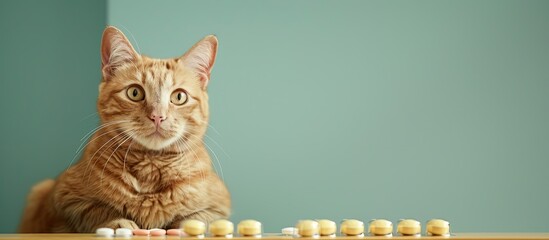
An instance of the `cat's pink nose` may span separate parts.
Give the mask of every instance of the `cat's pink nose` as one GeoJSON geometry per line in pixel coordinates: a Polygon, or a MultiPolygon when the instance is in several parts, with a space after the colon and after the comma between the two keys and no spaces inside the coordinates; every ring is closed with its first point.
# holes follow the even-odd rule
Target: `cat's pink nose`
{"type": "Polygon", "coordinates": [[[152,114],[154,115],[150,115],[149,118],[154,122],[157,127],[167,118],[163,116],[156,115],[152,114]]]}

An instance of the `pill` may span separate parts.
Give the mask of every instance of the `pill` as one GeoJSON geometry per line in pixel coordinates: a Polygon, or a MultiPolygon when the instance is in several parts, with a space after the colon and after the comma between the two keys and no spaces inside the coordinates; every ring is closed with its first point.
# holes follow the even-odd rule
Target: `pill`
{"type": "Polygon", "coordinates": [[[197,220],[187,220],[182,223],[181,227],[184,233],[185,233],[191,236],[197,236],[202,235],[205,233],[206,227],[205,223],[201,221],[197,220]]]}
{"type": "Polygon", "coordinates": [[[296,225],[297,230],[299,235],[305,237],[313,237],[318,236],[319,232],[319,225],[317,221],[311,220],[300,220],[296,225]]]}
{"type": "Polygon", "coordinates": [[[167,231],[167,235],[172,236],[181,236],[181,230],[179,229],[170,229],[168,230],[167,231]]]}
{"type": "Polygon", "coordinates": [[[391,222],[387,220],[383,219],[375,219],[370,222],[369,229],[369,233],[372,235],[376,236],[380,236],[392,234],[393,230],[393,226],[391,222]]]}
{"type": "Polygon", "coordinates": [[[244,220],[239,223],[237,227],[238,234],[242,236],[255,236],[260,235],[262,231],[261,222],[254,220],[250,219],[248,220],[244,220]]]}
{"type": "Polygon", "coordinates": [[[166,230],[162,229],[158,229],[156,228],[154,229],[150,229],[150,236],[162,236],[166,235],[166,230]]]}
{"type": "Polygon", "coordinates": [[[336,223],[330,220],[325,219],[321,219],[316,221],[319,223],[320,230],[319,231],[321,236],[329,236],[333,235],[337,232],[337,228],[336,223]]]}
{"type": "Polygon", "coordinates": [[[132,231],[134,235],[139,236],[149,236],[150,231],[146,229],[135,229],[132,231]]]}
{"type": "Polygon", "coordinates": [[[363,234],[364,232],[364,223],[361,221],[353,219],[346,219],[348,220],[344,220],[341,224],[340,230],[342,234],[350,236],[358,236],[363,234]]]}
{"type": "Polygon", "coordinates": [[[284,235],[296,235],[297,233],[297,228],[291,227],[286,227],[281,230],[281,233],[284,235]]]}
{"type": "Polygon", "coordinates": [[[432,235],[439,236],[449,235],[450,227],[448,222],[444,220],[440,219],[433,219],[429,221],[428,221],[426,225],[426,231],[428,235],[432,235]]]}
{"type": "Polygon", "coordinates": [[[98,228],[96,231],[96,235],[99,237],[113,237],[114,235],[114,230],[110,228],[98,228]]]}
{"type": "Polygon", "coordinates": [[[421,225],[419,221],[412,219],[404,219],[399,221],[397,228],[397,232],[402,235],[406,236],[407,235],[419,235],[421,232],[421,225]]]}
{"type": "Polygon", "coordinates": [[[127,228],[117,228],[115,231],[116,238],[117,237],[130,237],[134,234],[132,234],[132,230],[127,228]]]}
{"type": "Polygon", "coordinates": [[[223,219],[219,219],[214,221],[209,224],[209,232],[214,236],[226,236],[232,234],[234,230],[234,226],[233,223],[227,220],[223,219]]]}

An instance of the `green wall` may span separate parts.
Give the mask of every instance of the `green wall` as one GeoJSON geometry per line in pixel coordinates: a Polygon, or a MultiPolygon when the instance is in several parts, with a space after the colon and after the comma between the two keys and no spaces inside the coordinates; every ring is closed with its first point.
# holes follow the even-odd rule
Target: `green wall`
{"type": "Polygon", "coordinates": [[[528,231],[549,231],[549,199],[549,34],[549,1],[142,1],[116,0],[104,2],[80,1],[16,1],[0,2],[1,22],[1,150],[4,157],[1,161],[1,232],[14,231],[28,187],[41,179],[55,176],[68,165],[83,136],[97,124],[94,106],[99,78],[99,40],[105,21],[122,29],[141,53],[156,57],[180,56],[195,42],[207,34],[216,34],[220,41],[219,55],[209,87],[212,119],[207,141],[222,165],[223,176],[233,196],[235,222],[245,218],[255,218],[263,222],[267,231],[276,231],[302,218],[360,219],[385,218],[392,220],[409,217],[424,221],[436,217],[449,219],[455,232],[528,231]]]}
{"type": "Polygon", "coordinates": [[[80,143],[81,137],[98,124],[97,117],[94,113],[98,86],[100,79],[100,60],[99,51],[101,34],[106,22],[106,1],[65,0],[45,1],[11,0],[0,2],[0,154],[0,233],[16,231],[27,193],[32,185],[46,178],[54,178],[68,166],[80,143]]]}
{"type": "Polygon", "coordinates": [[[209,91],[212,110],[212,124],[220,134],[212,130],[208,133],[224,150],[208,141],[220,159],[225,179],[234,198],[234,221],[244,218],[257,218],[263,221],[267,230],[277,231],[301,218],[361,218],[387,218],[391,220],[408,217],[424,220],[435,217],[448,218],[456,231],[549,231],[549,125],[549,1],[154,1],[108,1],[108,22],[132,33],[142,53],[157,57],[177,56],[206,34],[216,33],[219,38],[220,48],[209,91]]]}

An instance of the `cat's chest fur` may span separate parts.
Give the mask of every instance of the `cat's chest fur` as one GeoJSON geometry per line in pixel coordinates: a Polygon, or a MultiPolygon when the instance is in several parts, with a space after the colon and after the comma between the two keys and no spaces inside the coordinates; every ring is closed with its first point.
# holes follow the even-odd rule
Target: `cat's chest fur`
{"type": "Polygon", "coordinates": [[[171,164],[163,163],[160,164],[150,157],[146,157],[141,161],[128,167],[126,172],[122,176],[138,194],[147,193],[154,193],[160,191],[160,187],[166,183],[174,180],[170,174],[175,174],[171,172],[175,166],[175,164],[171,164]],[[171,167],[172,169],[168,169],[171,167]]]}
{"type": "Polygon", "coordinates": [[[199,187],[192,183],[193,173],[192,166],[183,161],[181,156],[172,156],[142,155],[138,161],[127,166],[127,169],[122,176],[123,180],[132,191],[128,192],[130,196],[124,204],[123,211],[141,226],[146,227],[161,227],[166,224],[178,215],[184,215],[192,213],[192,209],[187,206],[189,198],[193,192],[198,192],[199,187]]]}
{"type": "Polygon", "coordinates": [[[155,154],[134,154],[133,160],[124,165],[123,167],[121,176],[125,183],[129,185],[137,194],[148,194],[161,192],[167,190],[165,187],[180,181],[184,176],[185,169],[193,166],[186,163],[183,154],[167,154],[163,155],[155,154]]]}

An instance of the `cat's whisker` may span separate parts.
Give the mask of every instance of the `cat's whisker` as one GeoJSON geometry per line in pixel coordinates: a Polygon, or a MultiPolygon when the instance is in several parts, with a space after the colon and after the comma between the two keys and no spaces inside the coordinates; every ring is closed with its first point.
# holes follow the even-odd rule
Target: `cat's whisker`
{"type": "MultiPolygon", "coordinates": [[[[180,145],[179,144],[181,140],[179,139],[177,139],[175,143],[175,145],[179,151],[178,153],[182,155],[180,156],[182,159],[183,160],[182,163],[184,162],[185,155],[182,150],[180,145]]],[[[177,173],[178,177],[181,177],[181,170],[182,172],[181,168],[183,167],[183,164],[180,164],[179,169],[179,171],[177,173]]]]}
{"type": "MultiPolygon", "coordinates": [[[[78,152],[82,150],[82,146],[86,143],[85,140],[88,140],[93,134],[102,129],[119,123],[127,122],[129,121],[122,120],[118,121],[110,122],[102,124],[99,126],[90,131],[83,137],[79,140],[82,142],[78,148],[76,152],[78,155],[78,152]]],[[[95,139],[97,139],[96,137],[95,139]]]]}
{"type": "MultiPolygon", "coordinates": [[[[125,177],[126,175],[125,176],[126,166],[126,162],[127,156],[134,142],[133,140],[134,140],[132,136],[132,140],[129,145],[124,157],[123,162],[123,169],[122,176],[125,177]]],[[[135,134],[134,135],[135,137],[135,134]]]]}
{"type": "MultiPolygon", "coordinates": [[[[131,130],[129,130],[125,131],[126,135],[124,136],[115,136],[117,139],[107,146],[101,153],[101,154],[96,157],[96,162],[95,160],[94,165],[98,161],[104,156],[105,152],[115,145],[126,139],[128,137],[129,137],[128,133],[131,133],[131,130]]],[[[93,160],[93,158],[90,159],[93,160]]],[[[122,134],[117,134],[120,135],[122,134]]]]}
{"type": "MultiPolygon", "coordinates": [[[[100,138],[102,136],[115,131],[122,129],[123,128],[118,128],[111,130],[104,133],[103,133],[95,138],[87,142],[86,143],[83,148],[82,146],[75,154],[67,167],[66,171],[67,169],[71,167],[73,162],[74,162],[81,152],[82,151],[91,143],[95,140],[100,138]]],[[[84,142],[82,142],[81,147],[83,143],[84,145],[84,142]]]]}
{"type": "Polygon", "coordinates": [[[104,171],[110,160],[114,154],[118,149],[121,146],[127,141],[132,138],[134,134],[133,134],[130,132],[131,135],[129,135],[122,141],[121,142],[112,152],[105,163],[101,173],[100,181],[100,185],[101,187],[103,183],[103,179],[104,171]]]}
{"type": "Polygon", "coordinates": [[[206,134],[204,136],[206,137],[210,140],[221,149],[224,154],[230,159],[231,158],[229,154],[227,154],[227,153],[220,144],[211,137],[206,134]]]}
{"type": "MultiPolygon", "coordinates": [[[[106,142],[98,149],[95,151],[91,158],[89,158],[87,167],[86,168],[84,172],[85,175],[88,171],[90,165],[93,161],[93,166],[95,166],[95,162],[93,160],[97,153],[107,144],[118,137],[119,136],[128,132],[132,130],[125,130],[117,134],[110,139],[106,142]]],[[[89,180],[91,175],[91,171],[89,175],[88,173],[88,182],[89,180]]]]}
{"type": "MultiPolygon", "coordinates": [[[[190,145],[186,144],[186,142],[181,140],[181,142],[185,147],[185,149],[191,152],[195,157],[195,159],[199,159],[199,156],[198,155],[190,145]]],[[[188,167],[189,172],[188,172],[187,176],[190,176],[190,167],[188,167]]],[[[179,138],[178,140],[180,140],[179,138]]],[[[180,167],[182,167],[181,165],[180,167]]]]}
{"type": "MultiPolygon", "coordinates": [[[[184,141],[181,141],[181,143],[185,145],[186,148],[192,152],[196,159],[200,158],[198,156],[191,146],[184,141]]],[[[203,170],[203,168],[199,168],[201,178],[202,182],[205,182],[206,180],[206,176],[203,170]]],[[[190,167],[187,168],[188,172],[187,176],[190,180],[191,174],[190,167]]],[[[195,212],[197,210],[196,208],[191,211],[195,212]]],[[[190,186],[190,181],[188,181],[188,185],[190,186]]]]}
{"type": "Polygon", "coordinates": [[[96,131],[108,126],[110,126],[119,123],[126,122],[130,122],[127,120],[118,120],[114,121],[108,122],[102,124],[95,128],[90,131],[79,140],[82,141],[83,141],[95,133],[96,131]]]}
{"type": "MultiPolygon", "coordinates": [[[[200,147],[199,143],[205,144],[202,138],[199,137],[191,133],[188,136],[188,137],[185,142],[190,149],[192,150],[200,147]]],[[[214,166],[214,170],[217,174],[217,170],[214,166]]],[[[208,155],[209,157],[209,154],[208,155]]]]}
{"type": "MultiPolygon", "coordinates": [[[[185,149],[180,151],[184,152],[184,150],[188,150],[190,152],[194,155],[197,160],[198,158],[198,156],[196,152],[188,145],[182,139],[178,139],[177,142],[183,144],[185,149]]],[[[187,169],[188,170],[187,175],[189,178],[190,174],[190,166],[188,166],[187,169]]],[[[181,164],[183,165],[180,165],[180,170],[181,172],[181,168],[185,165],[181,164]]]]}
{"type": "MultiPolygon", "coordinates": [[[[217,156],[209,147],[208,145],[199,138],[192,135],[191,136],[200,141],[209,149],[213,152],[215,158],[219,166],[221,167],[221,165],[217,156]]],[[[212,165],[214,170],[217,174],[219,176],[224,180],[224,177],[222,169],[218,170],[215,164],[215,163],[212,165]]],[[[196,147],[198,147],[198,143],[192,142],[194,141],[189,140],[188,143],[189,148],[196,147]],[[192,144],[194,146],[189,146],[192,144]]],[[[205,176],[203,176],[204,181],[205,180],[205,176]]],[[[203,174],[202,171],[201,173],[203,174]]]]}
{"type": "Polygon", "coordinates": [[[79,121],[82,121],[87,120],[89,118],[94,116],[98,114],[97,112],[93,112],[93,113],[86,116],[79,121]]]}
{"type": "MultiPolygon", "coordinates": [[[[90,162],[92,162],[92,169],[90,169],[90,171],[88,175],[88,183],[89,181],[92,173],[96,163],[99,162],[103,155],[107,150],[111,149],[111,147],[120,142],[123,140],[124,140],[125,136],[121,136],[123,137],[114,137],[116,140],[111,143],[105,148],[102,150],[100,156],[99,154],[97,158],[95,161],[91,161],[94,159],[90,159],[90,162]]],[[[95,187],[101,187],[101,185],[99,185],[95,187]]]]}
{"type": "MultiPolygon", "coordinates": [[[[224,176],[221,163],[217,155],[213,149],[205,142],[201,139],[195,136],[191,135],[191,137],[193,137],[198,140],[202,142],[212,153],[213,154],[218,166],[219,166],[219,173],[223,181],[224,181],[224,176]]],[[[217,170],[214,164],[214,168],[216,171],[217,173],[217,170]]],[[[197,146],[196,143],[195,146],[197,146]]]]}
{"type": "Polygon", "coordinates": [[[221,177],[224,182],[224,176],[222,166],[220,161],[217,155],[213,149],[211,148],[210,147],[207,143],[204,142],[204,145],[213,153],[214,157],[215,158],[217,163],[218,163],[219,168],[221,177]]]}
{"type": "Polygon", "coordinates": [[[219,135],[222,136],[222,135],[212,124],[207,121],[202,120],[200,119],[195,119],[204,123],[209,127],[212,127],[210,128],[219,135]]]}
{"type": "Polygon", "coordinates": [[[90,141],[85,142],[84,139],[87,140],[94,134],[98,131],[109,126],[123,122],[128,122],[126,121],[117,121],[115,122],[111,122],[103,124],[97,127],[84,136],[80,141],[82,141],[82,142],[78,148],[78,149],[74,155],[74,156],[71,161],[71,164],[82,150],[88,146],[88,144],[89,144],[100,137],[111,132],[116,131],[116,129],[114,130],[108,131],[96,137],[90,141]],[[82,145],[87,144],[84,146],[82,145]]]}
{"type": "MultiPolygon", "coordinates": [[[[190,187],[191,185],[190,181],[191,177],[191,165],[189,161],[187,160],[185,161],[184,161],[186,165],[181,164],[179,168],[179,169],[180,174],[182,172],[181,168],[185,167],[186,171],[187,186],[190,187]]],[[[178,145],[182,152],[188,151],[186,152],[188,153],[189,152],[193,154],[195,158],[198,158],[197,154],[190,149],[185,143],[183,139],[178,139],[178,141],[181,145],[178,145]],[[181,148],[181,146],[182,144],[183,146],[183,148],[181,148]]],[[[185,153],[184,153],[185,155],[187,154],[185,153]]]]}

